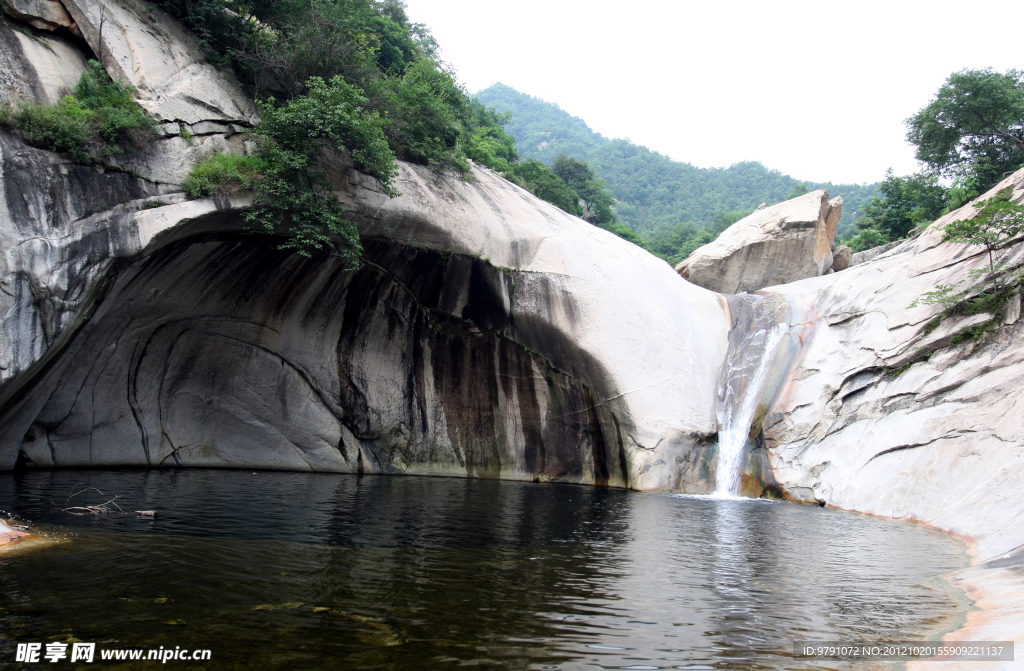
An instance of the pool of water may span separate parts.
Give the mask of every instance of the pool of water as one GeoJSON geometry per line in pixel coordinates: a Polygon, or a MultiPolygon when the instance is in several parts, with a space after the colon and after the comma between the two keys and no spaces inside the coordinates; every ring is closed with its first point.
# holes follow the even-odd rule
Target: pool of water
{"type": "MultiPolygon", "coordinates": [[[[841,662],[792,656],[794,640],[916,640],[956,627],[966,608],[937,575],[968,565],[963,547],[952,539],[908,524],[795,504],[705,499],[587,487],[459,479],[196,470],[164,471],[61,471],[0,474],[0,509],[65,537],[68,541],[33,551],[0,555],[0,666],[14,668],[16,642],[95,641],[98,648],[210,649],[210,662],[120,662],[117,668],[293,669],[446,669],[467,666],[518,669],[707,669],[842,668],[841,662]],[[76,517],[58,512],[76,483],[98,488],[127,510],[157,510],[157,518],[76,517]]],[[[93,491],[72,501],[93,504],[103,500],[93,491]]]]}

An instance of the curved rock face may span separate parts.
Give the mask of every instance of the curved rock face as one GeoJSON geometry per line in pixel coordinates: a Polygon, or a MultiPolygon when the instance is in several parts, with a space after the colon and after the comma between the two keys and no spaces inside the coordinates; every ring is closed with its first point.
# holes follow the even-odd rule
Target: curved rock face
{"type": "MultiPolygon", "coordinates": [[[[376,182],[335,159],[331,167],[338,194],[363,233],[367,257],[359,270],[348,270],[329,254],[311,260],[278,251],[274,239],[243,234],[245,198],[186,201],[178,187],[194,160],[215,149],[241,148],[238,129],[215,127],[189,142],[170,134],[114,163],[88,168],[22,144],[15,133],[0,133],[0,159],[4,168],[0,238],[3,243],[0,311],[0,467],[11,468],[17,460],[41,466],[222,466],[486,476],[596,483],[651,489],[675,489],[687,475],[686,460],[715,433],[715,381],[726,343],[727,309],[720,297],[680,281],[671,269],[639,248],[548,205],[485,170],[468,185],[410,165],[400,165],[399,198],[387,199],[376,182]]],[[[144,41],[117,42],[138,28],[129,17],[99,40],[98,22],[141,10],[122,1],[68,4],[88,41],[120,64],[120,49],[139,49],[138,61],[155,62],[144,41]]],[[[195,46],[170,23],[148,36],[163,45],[152,53],[191,53],[195,46]]],[[[51,97],[38,76],[27,76],[21,95],[46,103],[51,97]]],[[[153,98],[167,111],[192,95],[172,87],[153,98]]],[[[221,120],[245,123],[237,108],[221,120]]],[[[216,77],[203,90],[222,90],[216,77]]]]}
{"type": "MultiPolygon", "coordinates": [[[[183,202],[107,218],[105,232],[121,242],[102,246],[103,286],[84,323],[50,363],[46,340],[34,339],[43,353],[31,388],[10,395],[3,421],[4,463],[9,468],[17,457],[40,466],[228,466],[349,471],[451,474],[600,483],[651,489],[677,488],[681,470],[677,458],[714,432],[714,380],[724,352],[727,311],[717,296],[680,282],[671,269],[627,242],[559,211],[484,170],[471,185],[443,179],[422,169],[402,165],[399,199],[384,199],[371,178],[349,171],[340,192],[365,232],[367,258],[360,269],[348,272],[331,256],[307,259],[276,250],[274,239],[238,235],[237,203],[183,202]]],[[[73,242],[54,262],[81,252],[73,242]]],[[[79,308],[57,313],[72,321],[84,312],[79,308]]]]}
{"type": "Polygon", "coordinates": [[[842,197],[828,200],[828,191],[821,189],[765,209],[760,209],[726,229],[716,240],[696,250],[676,267],[677,272],[691,283],[724,294],[752,292],[765,287],[822,275],[832,267],[833,259],[831,251],[842,209],[842,197]]]}
{"type": "MultiPolygon", "coordinates": [[[[934,331],[925,327],[942,310],[941,306],[909,307],[927,291],[966,279],[970,271],[988,266],[983,248],[942,242],[942,225],[975,212],[968,205],[933,224],[919,236],[839,274],[770,288],[793,297],[804,309],[808,330],[800,360],[765,424],[773,470],[779,482],[792,496],[881,515],[918,520],[978,540],[977,551],[982,561],[1016,550],[1023,544],[1024,466],[1024,350],[1019,346],[1024,330],[1010,304],[1005,314],[994,315],[1005,324],[983,340],[951,345],[955,335],[993,315],[946,318],[934,331]]],[[[1024,174],[1022,170],[985,195],[990,198],[1000,187],[1013,186],[1015,200],[1024,202],[1024,174]]],[[[999,260],[1016,266],[1024,263],[1024,243],[1002,250],[999,260]]]]}

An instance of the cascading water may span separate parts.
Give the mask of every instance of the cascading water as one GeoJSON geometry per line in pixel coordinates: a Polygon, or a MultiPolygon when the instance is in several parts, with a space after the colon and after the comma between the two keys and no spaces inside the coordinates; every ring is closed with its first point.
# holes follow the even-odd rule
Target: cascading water
{"type": "Polygon", "coordinates": [[[730,299],[730,308],[736,316],[730,335],[730,340],[718,392],[717,420],[719,426],[715,497],[734,497],[738,495],[745,445],[766,384],[773,370],[779,348],[789,329],[789,306],[781,296],[739,295],[730,299]]]}

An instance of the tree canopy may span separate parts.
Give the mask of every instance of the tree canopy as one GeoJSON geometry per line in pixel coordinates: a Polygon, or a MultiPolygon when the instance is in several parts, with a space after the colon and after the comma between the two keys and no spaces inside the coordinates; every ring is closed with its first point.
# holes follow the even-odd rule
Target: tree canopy
{"type": "Polygon", "coordinates": [[[864,209],[864,215],[857,223],[858,233],[845,240],[856,252],[906,237],[914,229],[921,225],[931,223],[946,211],[948,204],[947,189],[940,185],[935,174],[914,174],[907,176],[896,176],[891,169],[886,172],[886,178],[879,186],[881,197],[875,197],[864,209]]]}
{"type": "Polygon", "coordinates": [[[591,223],[600,225],[618,223],[612,207],[616,204],[614,196],[606,187],[605,181],[597,177],[587,162],[574,158],[563,153],[556,156],[551,168],[552,172],[559,177],[578,194],[583,206],[582,218],[591,223]]]}
{"type": "Polygon", "coordinates": [[[930,103],[906,121],[908,128],[907,139],[917,147],[916,157],[930,169],[944,176],[959,179],[973,177],[979,180],[981,190],[985,190],[1024,164],[1024,72],[1016,70],[999,73],[989,69],[965,70],[950,75],[930,103]]]}
{"type": "Polygon", "coordinates": [[[263,230],[279,232],[284,225],[292,239],[283,245],[304,252],[340,246],[340,253],[354,262],[360,252],[358,238],[317,167],[317,155],[326,148],[348,152],[357,167],[380,179],[386,192],[393,194],[394,159],[402,159],[471,179],[470,159],[495,170],[506,170],[518,160],[514,140],[502,129],[508,118],[469,98],[450,69],[437,58],[437,45],[424,25],[410,23],[401,0],[154,0],[202,40],[211,60],[232,68],[256,100],[262,116],[252,134],[257,149],[251,157],[212,157],[195,167],[187,185],[190,193],[198,195],[241,188],[252,189],[257,196],[250,220],[263,230]]]}

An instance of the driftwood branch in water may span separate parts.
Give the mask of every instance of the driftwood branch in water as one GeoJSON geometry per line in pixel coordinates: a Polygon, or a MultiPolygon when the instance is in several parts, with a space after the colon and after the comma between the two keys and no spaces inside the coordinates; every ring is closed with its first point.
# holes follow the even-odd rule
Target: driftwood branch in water
{"type": "MultiPolygon", "coordinates": [[[[80,506],[70,506],[71,499],[86,492],[93,491],[102,496],[108,496],[97,488],[93,487],[85,487],[83,483],[76,483],[72,488],[62,508],[58,506],[59,511],[67,514],[82,515],[126,515],[151,518],[156,516],[156,511],[126,511],[115,502],[122,496],[116,495],[101,504],[80,506]],[[78,490],[79,485],[84,488],[78,490]]],[[[56,503],[51,502],[56,507],[56,503]]]]}

